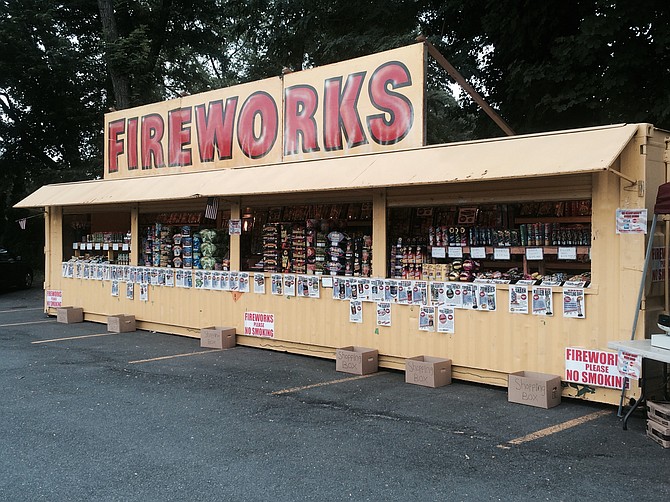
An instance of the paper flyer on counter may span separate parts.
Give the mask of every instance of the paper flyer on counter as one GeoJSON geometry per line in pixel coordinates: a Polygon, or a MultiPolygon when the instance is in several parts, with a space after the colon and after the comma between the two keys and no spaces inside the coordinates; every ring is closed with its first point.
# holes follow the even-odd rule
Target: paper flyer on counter
{"type": "Polygon", "coordinates": [[[119,295],[119,281],[115,280],[111,282],[111,296],[116,297],[120,296],[119,295]]]}
{"type": "Polygon", "coordinates": [[[238,277],[238,291],[245,293],[250,293],[250,272],[239,272],[238,277]]]}
{"type": "Polygon", "coordinates": [[[350,322],[355,323],[363,323],[362,314],[362,300],[355,300],[350,300],[349,318],[350,322]]]}
{"type": "Polygon", "coordinates": [[[212,272],[211,270],[207,270],[203,272],[203,289],[208,289],[208,290],[212,289],[212,272]]]}
{"type": "Polygon", "coordinates": [[[126,285],[126,298],[130,300],[134,300],[134,283],[132,282],[127,282],[126,285]]]}
{"type": "Polygon", "coordinates": [[[371,302],[372,300],[371,284],[371,280],[367,278],[359,278],[358,283],[358,295],[361,300],[365,302],[371,302]]]}
{"type": "Polygon", "coordinates": [[[377,322],[377,326],[391,326],[391,302],[376,302],[377,322]]]}
{"type": "Polygon", "coordinates": [[[347,294],[349,298],[353,299],[362,300],[358,295],[359,291],[358,290],[358,279],[354,278],[350,278],[345,281],[347,294]]]}
{"type": "Polygon", "coordinates": [[[308,276],[304,275],[296,275],[296,296],[300,297],[309,298],[309,289],[308,276]]]}
{"type": "MultiPolygon", "coordinates": [[[[200,270],[196,270],[194,273],[195,278],[194,281],[195,285],[195,289],[204,289],[204,271],[200,270]]],[[[157,273],[156,276],[156,280],[154,283],[154,276],[152,273],[151,278],[151,284],[154,285],[157,283],[157,273]]]]}
{"type": "Polygon", "coordinates": [[[642,373],[642,357],[638,354],[630,353],[620,349],[618,352],[617,364],[618,370],[621,375],[633,380],[641,379],[642,373]]]}
{"type": "Polygon", "coordinates": [[[563,288],[563,317],[568,318],[577,318],[581,319],[585,318],[586,313],[585,310],[585,304],[584,289],[575,289],[563,288]]]}
{"type": "Polygon", "coordinates": [[[272,295],[279,295],[279,296],[283,295],[283,279],[281,274],[271,274],[271,291],[272,295]]]}
{"type": "Polygon", "coordinates": [[[532,315],[549,316],[553,316],[553,304],[552,288],[550,287],[537,286],[532,288],[532,315]]]}
{"type": "Polygon", "coordinates": [[[480,311],[497,311],[497,287],[493,284],[487,284],[483,285],[477,285],[478,293],[478,307],[480,311]]]}
{"type": "Polygon", "coordinates": [[[455,311],[454,307],[443,305],[437,306],[437,314],[438,318],[437,327],[437,332],[453,334],[455,331],[455,311]]]}
{"type": "Polygon", "coordinates": [[[283,288],[285,296],[296,296],[296,276],[292,274],[283,274],[283,288]]]}
{"type": "Polygon", "coordinates": [[[509,312],[512,313],[528,314],[528,309],[529,305],[528,298],[528,286],[524,285],[515,285],[509,285],[509,312]]]}
{"type": "Polygon", "coordinates": [[[254,293],[259,294],[265,294],[265,277],[264,273],[258,273],[258,272],[253,274],[254,288],[254,293]]]}
{"type": "Polygon", "coordinates": [[[435,308],[430,306],[421,306],[419,314],[419,330],[426,331],[435,331],[435,308]]]}
{"type": "Polygon", "coordinates": [[[430,294],[431,304],[436,305],[442,305],[446,304],[446,299],[445,282],[430,282],[430,294]]]}

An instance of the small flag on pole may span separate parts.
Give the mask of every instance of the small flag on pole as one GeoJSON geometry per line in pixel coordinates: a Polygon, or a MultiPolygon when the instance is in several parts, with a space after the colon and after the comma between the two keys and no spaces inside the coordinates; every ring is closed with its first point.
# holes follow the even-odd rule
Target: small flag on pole
{"type": "Polygon", "coordinates": [[[218,211],[218,198],[214,197],[209,197],[207,201],[205,212],[205,218],[207,219],[216,220],[218,211]]]}
{"type": "Polygon", "coordinates": [[[21,229],[24,230],[26,229],[26,224],[27,220],[26,218],[22,218],[18,220],[18,223],[21,229]]]}

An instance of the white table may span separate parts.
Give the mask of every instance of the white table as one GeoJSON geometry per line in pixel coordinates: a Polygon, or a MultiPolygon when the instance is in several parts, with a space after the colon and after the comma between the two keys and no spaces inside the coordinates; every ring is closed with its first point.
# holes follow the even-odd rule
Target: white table
{"type": "MultiPolygon", "coordinates": [[[[606,345],[611,349],[618,350],[641,356],[640,357],[661,362],[665,364],[670,364],[670,350],[652,347],[650,338],[641,340],[611,341],[606,345]]],[[[641,394],[639,398],[627,413],[623,419],[623,429],[627,430],[627,421],[634,410],[638,407],[641,402],[645,400],[645,379],[643,374],[641,378],[641,394]]],[[[644,372],[644,363],[642,366],[644,372]]]]}

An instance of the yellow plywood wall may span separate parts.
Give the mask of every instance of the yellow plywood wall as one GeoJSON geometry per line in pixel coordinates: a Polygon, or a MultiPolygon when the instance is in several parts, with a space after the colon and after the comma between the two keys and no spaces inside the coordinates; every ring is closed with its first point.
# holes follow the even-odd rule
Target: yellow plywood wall
{"type": "MultiPolygon", "coordinates": [[[[586,319],[567,319],[562,317],[561,288],[554,288],[555,315],[551,317],[508,314],[508,286],[497,285],[497,312],[456,310],[454,335],[418,330],[419,306],[392,305],[392,327],[377,327],[374,303],[363,304],[363,324],[349,323],[349,303],[332,299],[332,289],[322,287],[320,299],[277,296],[270,293],[270,274],[266,274],[266,294],[225,292],[149,286],[149,302],[139,301],[139,286],[135,285],[135,300],[126,300],[123,286],[118,297],[111,297],[111,282],[61,278],[60,211],[54,207],[49,213],[48,235],[51,249],[47,288],[63,290],[63,304],[83,306],[88,319],[104,322],[106,314],[134,314],[143,328],[198,337],[200,328],[215,325],[233,326],[242,334],[244,313],[249,311],[275,314],[275,339],[238,336],[238,343],[332,358],[336,347],[355,345],[379,349],[381,366],[404,369],[404,358],[423,354],[453,359],[455,378],[503,386],[507,385],[507,373],[522,370],[565,375],[565,347],[607,350],[607,341],[629,338],[645,250],[645,237],[640,235],[616,235],[615,211],[619,207],[643,207],[650,202],[636,190],[625,190],[626,182],[608,171],[589,175],[593,204],[592,229],[592,286],[586,293],[586,319]]],[[[656,162],[653,175],[648,171],[649,149],[643,156],[640,147],[650,139],[640,134],[626,148],[615,168],[634,179],[650,180],[645,187],[650,192],[666,174],[657,172],[664,164],[656,162]]],[[[375,207],[373,254],[386,254],[382,246],[387,195],[383,190],[371,194],[375,207]]],[[[617,404],[620,392],[597,388],[583,398],[617,404]]],[[[535,182],[538,194],[548,192],[547,180],[538,179],[521,181],[524,190],[535,182]]],[[[570,198],[570,181],[567,177],[553,195],[553,199],[570,198]]],[[[577,195],[583,196],[587,184],[582,175],[571,180],[578,183],[577,195]]],[[[644,316],[641,316],[637,337],[643,337],[646,329],[644,316]]],[[[566,388],[563,395],[574,396],[576,389],[566,388]]],[[[383,266],[376,260],[375,271],[383,266]]],[[[240,211],[236,203],[233,213],[240,211]]],[[[638,393],[636,386],[630,395],[638,393]]]]}

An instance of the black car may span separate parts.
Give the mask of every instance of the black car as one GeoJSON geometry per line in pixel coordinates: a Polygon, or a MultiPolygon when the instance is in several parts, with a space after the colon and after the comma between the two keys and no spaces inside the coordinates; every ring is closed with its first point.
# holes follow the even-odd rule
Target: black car
{"type": "Polygon", "coordinates": [[[5,248],[0,247],[0,289],[15,288],[31,288],[33,280],[33,271],[31,267],[20,258],[5,248]]]}

